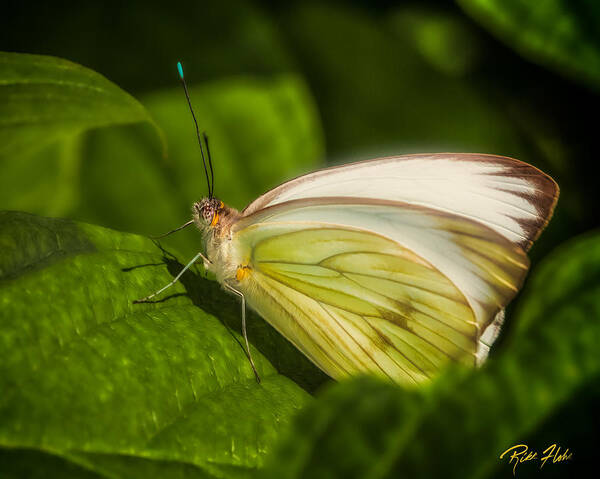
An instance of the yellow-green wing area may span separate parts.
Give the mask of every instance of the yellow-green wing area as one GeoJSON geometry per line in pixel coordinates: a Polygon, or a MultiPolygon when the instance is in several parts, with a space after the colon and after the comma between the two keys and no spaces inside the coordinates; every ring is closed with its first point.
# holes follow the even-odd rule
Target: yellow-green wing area
{"type": "Polygon", "coordinates": [[[472,309],[460,290],[431,264],[396,242],[374,233],[334,226],[310,227],[305,225],[257,224],[244,229],[238,239],[249,246],[248,272],[238,284],[250,305],[318,366],[333,378],[364,372],[372,372],[405,384],[417,384],[431,377],[446,363],[454,360],[474,365],[480,329],[472,309]]]}

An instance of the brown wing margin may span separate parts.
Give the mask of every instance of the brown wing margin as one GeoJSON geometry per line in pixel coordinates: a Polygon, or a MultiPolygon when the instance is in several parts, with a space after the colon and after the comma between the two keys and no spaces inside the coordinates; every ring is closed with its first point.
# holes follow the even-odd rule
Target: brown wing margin
{"type": "MultiPolygon", "coordinates": [[[[503,163],[509,167],[509,171],[499,175],[503,178],[527,178],[531,183],[535,185],[536,191],[535,195],[527,198],[535,205],[538,212],[538,217],[534,220],[517,220],[524,229],[527,237],[527,243],[521,245],[525,250],[529,250],[534,241],[538,238],[552,217],[554,210],[558,200],[560,190],[558,185],[550,176],[533,166],[515,159],[502,157],[496,157],[504,159],[503,163]]],[[[485,156],[482,161],[486,161],[485,156]]]]}

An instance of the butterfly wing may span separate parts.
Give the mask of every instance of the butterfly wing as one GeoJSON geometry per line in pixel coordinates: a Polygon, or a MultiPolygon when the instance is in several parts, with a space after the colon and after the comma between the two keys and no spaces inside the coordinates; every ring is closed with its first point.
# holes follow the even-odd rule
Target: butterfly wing
{"type": "MultiPolygon", "coordinates": [[[[244,215],[250,217],[263,210],[294,200],[313,198],[352,197],[378,201],[384,200],[408,203],[463,217],[485,225],[526,251],[539,235],[550,219],[559,195],[559,188],[552,178],[534,167],[514,159],[495,155],[438,153],[399,156],[378,159],[329,168],[293,179],[266,193],[245,208],[244,215]]],[[[481,336],[478,352],[478,361],[483,361],[497,336],[503,320],[502,309],[481,336]]]]}
{"type": "Polygon", "coordinates": [[[492,155],[440,153],[398,156],[355,163],[321,170],[286,182],[263,195],[246,207],[244,214],[248,216],[266,208],[293,200],[312,198],[344,197],[349,196],[375,200],[397,201],[465,217],[485,225],[526,250],[539,235],[551,216],[558,197],[558,186],[549,176],[532,166],[514,159],[492,155]]]}
{"type": "Polygon", "coordinates": [[[416,384],[430,377],[447,362],[453,360],[474,364],[480,335],[496,314],[515,294],[526,273],[528,262],[524,250],[487,226],[463,217],[399,202],[329,197],[291,200],[258,211],[242,219],[234,228],[232,235],[236,261],[247,266],[248,273],[235,286],[245,294],[248,303],[316,364],[334,378],[363,371],[376,372],[401,383],[416,384]]]}

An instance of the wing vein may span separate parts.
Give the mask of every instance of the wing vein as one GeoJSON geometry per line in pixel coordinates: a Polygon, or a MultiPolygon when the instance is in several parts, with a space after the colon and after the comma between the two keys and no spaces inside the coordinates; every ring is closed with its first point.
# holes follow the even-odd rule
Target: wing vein
{"type": "MultiPolygon", "coordinates": [[[[341,274],[348,279],[360,287],[385,297],[395,302],[398,302],[398,300],[384,293],[385,292],[376,291],[372,288],[360,284],[353,279],[342,272],[341,274]]],[[[468,338],[469,337],[449,324],[419,309],[419,312],[446,326],[460,334],[468,338]]],[[[427,306],[427,305],[421,302],[417,301],[413,299],[412,302],[427,306]]],[[[394,310],[393,313],[398,314],[394,310]]],[[[432,309],[437,309],[436,307],[432,309]]],[[[404,329],[408,331],[405,327],[404,329]]],[[[442,311],[438,309],[438,311],[442,311]]]]}
{"type": "MultiPolygon", "coordinates": [[[[323,305],[320,301],[317,301],[324,312],[335,322],[339,325],[339,326],[354,342],[371,360],[375,364],[379,367],[379,368],[388,378],[393,379],[390,375],[375,359],[354,337],[354,336],[349,333],[343,326],[323,305]]],[[[413,381],[415,379],[410,376],[413,381]]]]}
{"type": "MultiPolygon", "coordinates": [[[[333,356],[326,351],[318,341],[313,340],[314,345],[322,352],[324,356],[328,357],[330,361],[338,367],[342,371],[348,374],[347,369],[340,364],[333,356]]],[[[266,290],[266,288],[257,281],[258,285],[266,296],[271,298],[279,307],[295,318],[286,307],[271,294],[266,290]]],[[[295,320],[295,324],[306,334],[306,336],[312,339],[311,335],[308,332],[304,327],[300,321],[295,320]]],[[[310,316],[306,314],[300,310],[303,315],[318,329],[320,329],[318,324],[311,320],[310,316]]],[[[280,285],[285,286],[284,284],[274,279],[272,280],[280,285]]],[[[300,346],[294,343],[298,349],[303,350],[300,346]]]]}

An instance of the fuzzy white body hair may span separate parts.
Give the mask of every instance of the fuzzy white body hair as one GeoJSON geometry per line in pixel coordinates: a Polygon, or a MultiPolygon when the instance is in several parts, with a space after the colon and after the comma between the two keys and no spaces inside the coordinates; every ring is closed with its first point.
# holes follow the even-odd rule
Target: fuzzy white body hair
{"type": "Polygon", "coordinates": [[[231,227],[240,216],[239,212],[232,208],[226,207],[227,209],[217,227],[208,226],[204,223],[196,216],[194,218],[196,225],[201,230],[206,255],[210,262],[204,264],[205,268],[215,274],[217,281],[221,284],[227,283],[231,285],[235,282],[237,268],[244,265],[249,261],[250,250],[244,251],[239,242],[234,242],[231,231],[231,227]]]}

